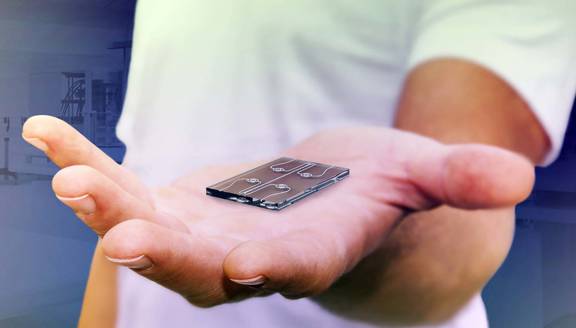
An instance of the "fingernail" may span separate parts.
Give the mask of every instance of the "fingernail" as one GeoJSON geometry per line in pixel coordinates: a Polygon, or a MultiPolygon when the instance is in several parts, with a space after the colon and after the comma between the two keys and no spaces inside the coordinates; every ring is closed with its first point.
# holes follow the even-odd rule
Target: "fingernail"
{"type": "Polygon", "coordinates": [[[115,264],[119,265],[132,269],[138,270],[142,270],[150,268],[153,264],[151,260],[146,256],[142,255],[134,258],[124,259],[119,259],[113,258],[106,256],[107,259],[111,262],[115,264]]]}
{"type": "Polygon", "coordinates": [[[67,197],[56,195],[59,200],[65,204],[73,208],[75,212],[85,215],[93,214],[96,210],[96,204],[93,198],[88,194],[77,197],[67,197]]]}
{"type": "Polygon", "coordinates": [[[23,137],[24,140],[33,146],[39,149],[44,152],[47,152],[48,150],[48,146],[44,141],[39,138],[31,138],[23,137]]]}
{"type": "Polygon", "coordinates": [[[259,276],[253,278],[245,279],[231,279],[230,277],[230,280],[238,284],[239,284],[247,286],[257,286],[262,285],[268,280],[263,275],[259,275],[259,276]]]}

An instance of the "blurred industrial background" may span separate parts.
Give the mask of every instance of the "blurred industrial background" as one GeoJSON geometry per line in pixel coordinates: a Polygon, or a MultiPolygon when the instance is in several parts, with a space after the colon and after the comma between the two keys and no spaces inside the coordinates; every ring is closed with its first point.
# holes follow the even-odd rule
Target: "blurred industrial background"
{"type": "Polygon", "coordinates": [[[515,327],[540,328],[576,328],[576,104],[572,112],[561,155],[550,167],[536,169],[537,178],[535,188],[528,200],[517,207],[517,219],[515,240],[508,258],[500,270],[488,285],[483,294],[492,327],[499,328],[515,327]]]}
{"type": "Polygon", "coordinates": [[[58,116],[72,124],[118,161],[122,159],[124,148],[115,136],[114,128],[120,114],[126,82],[130,51],[134,9],[134,0],[0,0],[0,204],[2,213],[0,235],[0,327],[74,327],[77,320],[91,256],[97,238],[56,201],[50,191],[50,178],[56,169],[45,156],[21,140],[21,126],[27,117],[38,114],[46,114],[58,116]]]}
{"type": "MultiPolygon", "coordinates": [[[[135,0],[0,0],[0,205],[2,210],[0,236],[0,327],[73,327],[77,319],[92,252],[96,239],[69,211],[56,201],[50,190],[50,177],[56,170],[44,155],[21,141],[21,126],[27,117],[38,114],[48,114],[58,116],[71,123],[119,162],[125,150],[115,136],[114,128],[119,117],[126,87],[135,0]]],[[[576,327],[576,182],[576,122],[572,121],[561,158],[549,168],[539,169],[536,189],[530,199],[519,207],[516,238],[509,258],[485,290],[484,295],[492,327],[555,328],[576,327]]]]}
{"type": "Polygon", "coordinates": [[[44,157],[29,151],[20,139],[21,126],[27,117],[39,114],[48,114],[58,116],[72,124],[100,146],[120,159],[122,153],[114,150],[122,146],[115,137],[114,128],[120,114],[126,82],[131,44],[131,32],[134,2],[123,0],[116,1],[104,0],[1,0],[0,6],[0,135],[3,139],[1,147],[5,162],[0,177],[18,181],[21,174],[50,174],[50,167],[44,157]],[[12,172],[11,168],[18,167],[18,172],[12,172]]]}

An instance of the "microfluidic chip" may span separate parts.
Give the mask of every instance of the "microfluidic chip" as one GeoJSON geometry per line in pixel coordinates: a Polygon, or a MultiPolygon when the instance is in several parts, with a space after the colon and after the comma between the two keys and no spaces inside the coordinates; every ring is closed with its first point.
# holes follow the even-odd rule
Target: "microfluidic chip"
{"type": "Polygon", "coordinates": [[[349,175],[349,169],[335,166],[285,157],[282,157],[206,188],[207,194],[212,196],[269,209],[280,210],[310,195],[343,179],[349,175]]]}

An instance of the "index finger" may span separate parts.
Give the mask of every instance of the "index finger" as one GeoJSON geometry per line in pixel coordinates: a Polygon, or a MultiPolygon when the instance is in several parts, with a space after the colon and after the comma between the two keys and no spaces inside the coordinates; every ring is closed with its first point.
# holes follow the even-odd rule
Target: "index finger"
{"type": "Polygon", "coordinates": [[[148,193],[135,174],[118,164],[79,132],[67,123],[55,117],[44,115],[38,115],[30,118],[24,123],[22,136],[24,140],[41,150],[58,166],[62,168],[68,167],[74,165],[87,165],[97,170],[115,182],[125,190],[135,196],[143,200],[148,201],[150,197],[148,193]]]}

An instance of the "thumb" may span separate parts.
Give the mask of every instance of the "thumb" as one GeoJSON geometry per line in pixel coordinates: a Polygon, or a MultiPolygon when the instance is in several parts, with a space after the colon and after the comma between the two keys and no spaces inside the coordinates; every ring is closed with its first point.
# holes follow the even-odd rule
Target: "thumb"
{"type": "Polygon", "coordinates": [[[435,144],[419,149],[407,163],[407,170],[409,180],[431,198],[437,202],[459,208],[468,209],[495,208],[515,205],[528,197],[534,184],[534,168],[529,160],[515,153],[497,147],[476,144],[462,145],[445,145],[436,142],[435,144]]]}

